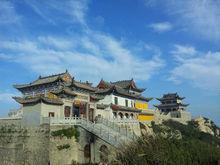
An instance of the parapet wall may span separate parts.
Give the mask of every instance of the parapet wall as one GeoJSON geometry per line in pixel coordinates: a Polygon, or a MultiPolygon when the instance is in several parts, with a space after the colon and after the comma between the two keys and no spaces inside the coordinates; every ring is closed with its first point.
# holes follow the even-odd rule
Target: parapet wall
{"type": "Polygon", "coordinates": [[[179,112],[178,110],[179,116],[180,117],[174,117],[170,114],[172,113],[165,114],[167,115],[160,113],[158,110],[155,114],[155,122],[159,124],[163,122],[164,121],[168,120],[172,120],[185,124],[187,124],[188,121],[191,121],[191,116],[190,112],[185,111],[181,111],[179,112]]]}

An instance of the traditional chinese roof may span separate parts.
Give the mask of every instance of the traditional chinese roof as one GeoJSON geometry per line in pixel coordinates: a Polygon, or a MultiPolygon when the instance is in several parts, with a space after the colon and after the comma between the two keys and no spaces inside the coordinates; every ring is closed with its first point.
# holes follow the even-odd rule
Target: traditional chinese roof
{"type": "Polygon", "coordinates": [[[97,86],[97,88],[101,89],[105,89],[110,88],[113,86],[118,86],[124,89],[131,89],[138,92],[142,92],[146,89],[140,88],[138,88],[135,83],[133,79],[129,80],[125,80],[113,82],[109,82],[105,81],[102,79],[101,80],[97,86]]]}
{"type": "Polygon", "coordinates": [[[176,103],[169,103],[171,104],[166,104],[154,105],[155,107],[160,108],[166,108],[169,107],[167,108],[172,107],[177,107],[181,106],[186,107],[190,104],[176,103]]]}
{"type": "Polygon", "coordinates": [[[107,89],[113,86],[114,85],[110,83],[106,81],[105,82],[102,78],[97,86],[98,89],[107,89]]]}
{"type": "Polygon", "coordinates": [[[186,97],[181,97],[176,93],[167,93],[169,94],[164,94],[162,98],[155,98],[160,101],[169,100],[176,100],[177,99],[182,100],[186,97]]]}
{"type": "Polygon", "coordinates": [[[122,88],[116,85],[115,85],[110,88],[104,89],[100,89],[95,92],[97,94],[102,94],[111,93],[115,93],[120,95],[130,97],[128,98],[133,98],[139,100],[147,101],[147,102],[153,99],[151,98],[147,98],[140,95],[130,93],[122,88]]]}
{"type": "Polygon", "coordinates": [[[71,76],[68,72],[67,70],[66,72],[53,75],[43,77],[41,76],[40,75],[38,79],[28,84],[14,85],[13,86],[17,89],[21,89],[25,88],[39,85],[52,83],[57,81],[60,80],[68,82],[72,81],[72,77],[71,76]]]}
{"type": "Polygon", "coordinates": [[[130,107],[123,106],[119,105],[111,104],[111,107],[113,111],[124,111],[135,112],[140,113],[141,111],[142,110],[130,107]]]}
{"type": "Polygon", "coordinates": [[[140,114],[143,115],[154,115],[154,111],[150,110],[142,110],[140,114]]]}
{"type": "Polygon", "coordinates": [[[42,102],[49,104],[58,105],[63,105],[63,101],[61,99],[57,98],[53,98],[53,99],[42,96],[37,96],[33,97],[30,97],[26,98],[20,97],[13,97],[13,99],[16,99],[14,100],[21,104],[30,104],[42,102]]]}
{"type": "Polygon", "coordinates": [[[67,87],[62,87],[61,89],[57,89],[50,92],[54,94],[59,94],[57,95],[61,94],[65,94],[75,96],[77,96],[77,94],[69,88],[67,87]]]}
{"type": "Polygon", "coordinates": [[[91,96],[90,94],[90,98],[94,100],[99,100],[104,99],[104,96],[100,95],[98,95],[92,94],[91,96]]]}
{"type": "Polygon", "coordinates": [[[92,87],[92,83],[86,82],[82,82],[74,80],[72,83],[73,86],[84,89],[91,91],[95,92],[94,91],[97,89],[94,87],[92,87]]]}
{"type": "Polygon", "coordinates": [[[146,89],[140,88],[139,89],[133,79],[129,80],[125,80],[113,82],[110,83],[118,86],[119,86],[124,89],[131,89],[138,92],[142,92],[146,89]]]}

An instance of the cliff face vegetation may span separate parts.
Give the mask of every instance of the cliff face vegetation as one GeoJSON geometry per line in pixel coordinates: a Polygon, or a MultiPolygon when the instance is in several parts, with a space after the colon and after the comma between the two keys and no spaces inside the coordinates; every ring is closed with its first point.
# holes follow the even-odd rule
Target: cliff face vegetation
{"type": "Polygon", "coordinates": [[[213,124],[209,126],[215,133],[206,132],[201,130],[197,121],[193,120],[186,125],[181,124],[177,122],[171,121],[167,121],[160,125],[152,124],[151,129],[153,130],[153,134],[149,136],[146,134],[139,138],[138,140],[127,145],[122,146],[120,150],[118,151],[114,164],[139,165],[156,165],[162,165],[166,164],[173,165],[202,165],[200,164],[209,165],[216,165],[220,163],[220,138],[217,133],[218,133],[219,128],[213,124]]]}

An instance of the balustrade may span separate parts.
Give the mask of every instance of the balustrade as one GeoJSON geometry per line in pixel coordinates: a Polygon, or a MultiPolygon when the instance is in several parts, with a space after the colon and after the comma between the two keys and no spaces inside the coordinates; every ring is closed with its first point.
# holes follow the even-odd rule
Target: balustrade
{"type": "Polygon", "coordinates": [[[97,122],[92,122],[84,118],[76,117],[67,117],[61,118],[51,117],[49,118],[44,118],[42,121],[44,122],[49,120],[50,125],[78,125],[82,127],[88,131],[94,134],[102,139],[107,142],[115,146],[122,142],[131,140],[135,138],[136,138],[135,134],[126,127],[124,128],[120,127],[120,125],[118,125],[122,123],[126,124],[131,123],[135,123],[136,125],[137,121],[126,121],[128,120],[122,121],[116,120],[112,121],[105,119],[102,118],[97,120],[97,122]]]}

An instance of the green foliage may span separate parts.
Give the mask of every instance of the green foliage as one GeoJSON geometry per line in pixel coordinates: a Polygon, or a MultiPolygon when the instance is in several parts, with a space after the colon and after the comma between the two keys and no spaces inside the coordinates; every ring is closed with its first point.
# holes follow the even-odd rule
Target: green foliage
{"type": "Polygon", "coordinates": [[[97,165],[99,164],[90,163],[86,163],[80,164],[82,163],[77,163],[76,161],[72,161],[71,165],[97,165]]]}
{"type": "Polygon", "coordinates": [[[119,165],[123,164],[128,165],[192,165],[201,165],[218,164],[220,161],[220,147],[219,139],[211,135],[199,132],[193,122],[186,125],[171,121],[167,121],[161,126],[154,125],[152,126],[157,135],[153,137],[151,136],[145,136],[141,137],[136,141],[130,144],[122,146],[116,155],[116,160],[112,163],[119,165]],[[168,138],[161,137],[159,133],[162,131],[165,131],[164,126],[169,128],[172,132],[179,130],[182,135],[182,139],[168,138]]]}
{"type": "Polygon", "coordinates": [[[74,136],[78,142],[78,139],[79,135],[80,135],[78,130],[77,127],[69,127],[71,128],[63,129],[51,132],[51,135],[54,137],[58,137],[56,136],[61,137],[68,137],[66,138],[70,139],[74,136]]]}
{"type": "Polygon", "coordinates": [[[187,165],[191,164],[198,165],[202,164],[206,165],[211,164],[217,164],[220,159],[220,149],[212,145],[203,142],[197,139],[179,140],[171,139],[167,139],[157,136],[156,138],[150,137],[144,137],[133,143],[128,146],[124,147],[118,152],[116,160],[113,164],[121,164],[132,165],[136,164],[141,165],[156,165],[154,164],[162,165],[166,164],[173,165],[187,165]]]}
{"type": "MultiPolygon", "coordinates": [[[[204,142],[212,144],[220,145],[220,139],[207,133],[201,132],[197,129],[197,124],[195,122],[191,121],[188,123],[188,125],[181,124],[181,123],[170,120],[166,121],[163,124],[168,127],[173,131],[178,130],[181,132],[183,139],[188,139],[190,138],[195,139],[199,139],[204,142]]],[[[154,126],[153,129],[156,127],[160,127],[158,126],[154,126]]]]}
{"type": "Polygon", "coordinates": [[[57,146],[58,151],[59,150],[66,149],[70,148],[70,145],[68,144],[63,144],[65,145],[61,145],[57,146]]]}

